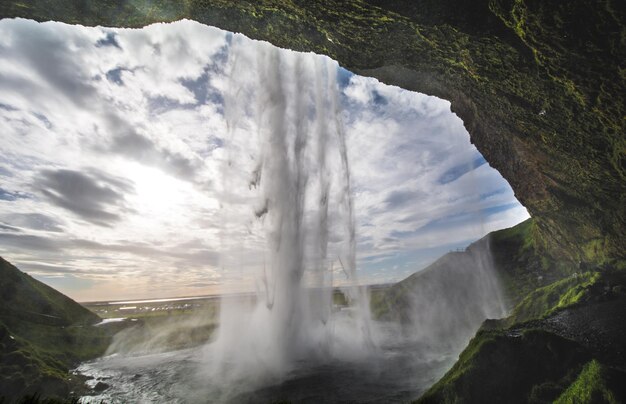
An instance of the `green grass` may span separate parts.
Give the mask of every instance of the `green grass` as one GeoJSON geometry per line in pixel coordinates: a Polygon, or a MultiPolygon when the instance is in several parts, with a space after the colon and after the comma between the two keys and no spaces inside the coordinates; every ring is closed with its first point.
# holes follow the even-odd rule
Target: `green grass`
{"type": "Polygon", "coordinates": [[[615,398],[615,394],[607,388],[606,381],[606,368],[595,360],[590,361],[592,362],[587,363],[574,383],[571,384],[559,397],[554,404],[598,403],[619,404],[615,398]]]}
{"type": "Polygon", "coordinates": [[[614,404],[620,403],[616,398],[614,393],[607,387],[607,369],[596,360],[593,360],[585,365],[577,379],[561,394],[555,402],[555,404],[601,403],[614,404]]]}
{"type": "Polygon", "coordinates": [[[486,403],[505,403],[548,402],[552,400],[569,385],[572,375],[578,373],[588,358],[588,354],[574,342],[540,330],[529,329],[515,333],[503,330],[481,330],[472,340],[452,369],[420,398],[416,403],[463,403],[467,402],[486,403]]]}
{"type": "Polygon", "coordinates": [[[578,275],[574,275],[544,287],[539,288],[532,292],[515,307],[507,321],[511,324],[537,319],[544,318],[554,313],[555,311],[566,308],[578,303],[588,292],[590,288],[600,281],[601,277],[600,273],[596,272],[591,272],[578,275]]]}
{"type": "Polygon", "coordinates": [[[35,323],[65,326],[72,324],[92,324],[99,321],[99,317],[68,297],[48,286],[36,280],[27,274],[23,273],[5,260],[0,257],[0,289],[2,293],[0,297],[0,318],[17,318],[30,321],[35,323]]]}

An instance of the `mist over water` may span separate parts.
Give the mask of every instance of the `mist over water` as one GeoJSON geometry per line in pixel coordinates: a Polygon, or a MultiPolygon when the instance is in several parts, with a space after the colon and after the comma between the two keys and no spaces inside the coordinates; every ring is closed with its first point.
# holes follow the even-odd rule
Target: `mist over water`
{"type": "Polygon", "coordinates": [[[459,354],[485,319],[496,319],[504,317],[508,310],[507,305],[492,258],[488,239],[483,239],[471,245],[464,252],[450,252],[424,271],[414,274],[395,287],[403,291],[394,303],[385,319],[402,323],[402,333],[405,338],[415,341],[434,352],[448,352],[459,354]]]}

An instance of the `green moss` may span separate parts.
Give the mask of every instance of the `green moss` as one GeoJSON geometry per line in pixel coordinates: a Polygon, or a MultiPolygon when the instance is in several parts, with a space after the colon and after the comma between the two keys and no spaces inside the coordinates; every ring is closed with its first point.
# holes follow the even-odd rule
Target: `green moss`
{"type": "Polygon", "coordinates": [[[598,272],[577,275],[555,282],[547,286],[539,288],[532,292],[519,303],[513,310],[511,315],[507,320],[509,324],[544,318],[558,310],[569,307],[579,302],[586,295],[590,288],[602,278],[598,272]]]}
{"type": "Polygon", "coordinates": [[[457,362],[450,371],[431,388],[431,390],[436,390],[441,387],[446,385],[453,384],[466,374],[471,373],[477,365],[476,360],[477,356],[485,349],[489,349],[492,345],[497,343],[497,339],[503,335],[501,331],[497,330],[486,330],[478,333],[470,342],[461,354],[457,362]]]}
{"type": "Polygon", "coordinates": [[[513,308],[530,293],[538,288],[548,285],[569,276],[578,271],[577,267],[567,260],[558,260],[546,252],[546,247],[540,231],[534,219],[530,219],[509,229],[502,230],[491,233],[488,237],[490,241],[490,249],[503,286],[509,301],[509,307],[513,308]]]}
{"type": "MultiPolygon", "coordinates": [[[[595,339],[594,332],[588,333],[575,327],[564,334],[569,338],[558,336],[551,331],[551,318],[560,310],[568,308],[574,312],[578,310],[601,310],[600,302],[623,302],[623,288],[626,283],[626,273],[618,268],[607,268],[564,279],[534,291],[517,306],[510,317],[504,320],[486,322],[460,356],[458,361],[444,377],[425,393],[418,403],[480,403],[493,402],[522,403],[526,402],[541,403],[558,401],[575,403],[622,402],[625,393],[623,372],[606,366],[592,358],[597,355],[604,360],[615,360],[589,342],[588,338],[595,339]]],[[[602,330],[610,336],[607,346],[619,346],[620,333],[619,327],[613,330],[602,330]]],[[[616,310],[612,321],[620,321],[624,313],[616,310]]]]}
{"type": "Polygon", "coordinates": [[[0,393],[10,398],[16,398],[26,394],[33,394],[40,391],[47,396],[63,397],[69,393],[69,385],[67,381],[67,369],[61,361],[28,341],[10,332],[4,325],[0,323],[0,393]]]}
{"type": "Polygon", "coordinates": [[[586,261],[589,261],[599,263],[604,263],[610,260],[610,258],[607,254],[607,242],[610,242],[604,238],[599,238],[597,239],[589,240],[581,246],[584,256],[586,261]]]}
{"type": "Polygon", "coordinates": [[[513,242],[517,243],[521,252],[529,250],[535,246],[535,240],[534,233],[535,229],[533,221],[529,219],[515,226],[491,233],[491,239],[494,243],[513,242]]]}
{"type": "Polygon", "coordinates": [[[550,401],[557,397],[565,388],[572,376],[572,372],[577,373],[588,359],[586,352],[574,342],[544,331],[530,329],[517,331],[489,330],[481,330],[474,338],[460,356],[458,361],[446,375],[426,392],[416,403],[526,403],[532,398],[540,402],[550,401]]]}
{"type": "Polygon", "coordinates": [[[606,378],[607,369],[595,360],[593,360],[586,364],[577,379],[568,387],[566,391],[561,394],[555,402],[555,404],[597,403],[617,404],[619,402],[616,398],[614,393],[607,387],[607,382],[606,378]]]}

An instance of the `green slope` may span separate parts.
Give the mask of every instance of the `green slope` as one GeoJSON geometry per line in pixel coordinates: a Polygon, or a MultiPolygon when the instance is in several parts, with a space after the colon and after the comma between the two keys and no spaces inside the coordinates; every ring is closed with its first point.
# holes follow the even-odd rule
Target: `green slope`
{"type": "Polygon", "coordinates": [[[44,397],[67,398],[73,389],[81,387],[79,383],[67,372],[80,361],[93,358],[104,353],[115,330],[111,327],[95,327],[94,324],[100,321],[99,317],[71,299],[19,270],[0,257],[0,397],[15,399],[27,394],[40,394],[44,397]]]}
{"type": "Polygon", "coordinates": [[[510,324],[510,319],[495,323],[487,322],[471,341],[450,371],[421,397],[418,403],[547,403],[556,401],[562,403],[618,403],[626,399],[626,386],[622,383],[626,378],[626,348],[623,336],[626,331],[626,295],[622,292],[605,292],[606,282],[601,282],[601,287],[586,294],[585,299],[559,308],[551,307],[537,319],[521,323],[510,324]]]}
{"type": "Polygon", "coordinates": [[[98,316],[63,294],[24,273],[0,257],[0,289],[2,293],[0,297],[0,318],[18,318],[41,324],[65,326],[79,323],[88,324],[100,321],[98,316]]]}

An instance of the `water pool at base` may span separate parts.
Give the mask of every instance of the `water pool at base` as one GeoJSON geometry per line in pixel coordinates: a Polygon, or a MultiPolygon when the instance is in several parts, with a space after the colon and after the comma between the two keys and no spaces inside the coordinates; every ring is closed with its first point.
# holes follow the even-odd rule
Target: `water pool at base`
{"type": "MultiPolygon", "coordinates": [[[[127,402],[148,403],[203,403],[214,402],[237,403],[273,403],[282,401],[308,403],[346,403],[350,402],[369,403],[381,403],[408,402],[417,398],[450,368],[459,352],[443,352],[442,348],[429,346],[393,336],[390,329],[389,336],[376,352],[367,357],[348,361],[330,360],[315,363],[308,361],[297,362],[290,371],[278,378],[265,377],[262,373],[256,378],[247,378],[226,382],[211,377],[205,368],[212,356],[211,345],[178,351],[140,356],[127,356],[113,355],[81,364],[76,371],[91,379],[87,382],[93,387],[100,382],[109,386],[105,391],[81,398],[81,403],[123,403],[127,402]]],[[[378,323],[380,329],[386,325],[378,323]]]]}

